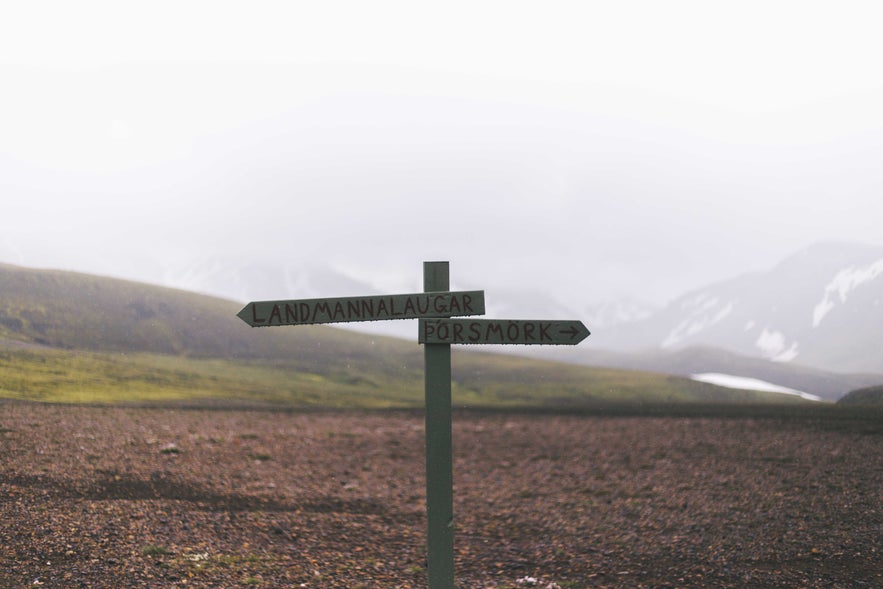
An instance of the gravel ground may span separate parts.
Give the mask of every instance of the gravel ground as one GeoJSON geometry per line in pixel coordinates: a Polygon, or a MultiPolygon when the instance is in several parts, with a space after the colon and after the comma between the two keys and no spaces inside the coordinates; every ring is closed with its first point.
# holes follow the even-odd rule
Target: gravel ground
{"type": "MultiPolygon", "coordinates": [[[[265,411],[71,407],[8,403],[0,406],[0,587],[388,587],[426,587],[423,418],[415,413],[297,413],[265,411]]],[[[883,587],[883,504],[883,429],[879,422],[796,419],[611,417],[464,413],[454,417],[457,586],[462,588],[675,587],[883,587]]]]}

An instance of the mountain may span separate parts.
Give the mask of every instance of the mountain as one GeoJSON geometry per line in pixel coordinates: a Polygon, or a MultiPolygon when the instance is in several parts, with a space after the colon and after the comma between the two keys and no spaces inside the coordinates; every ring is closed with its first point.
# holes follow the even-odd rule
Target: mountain
{"type": "MultiPolygon", "coordinates": [[[[312,365],[345,364],[366,355],[366,348],[380,346],[416,359],[418,355],[402,341],[349,332],[324,326],[303,326],[296,329],[252,330],[234,315],[243,305],[235,302],[181,290],[110,278],[64,271],[36,270],[0,264],[0,342],[42,346],[59,349],[128,353],[139,352],[200,358],[268,359],[294,362],[306,369],[312,365]]],[[[384,356],[378,353],[372,360],[381,362],[384,356]]]]}
{"type": "MultiPolygon", "coordinates": [[[[878,329],[883,325],[883,247],[848,243],[818,243],[785,259],[768,271],[746,274],[686,293],[661,309],[630,299],[581,306],[563,303],[542,289],[486,288],[487,317],[580,318],[594,334],[575,350],[530,351],[526,354],[589,364],[619,366],[623,363],[597,364],[602,351],[649,355],[647,359],[630,361],[630,367],[675,372],[666,362],[684,363],[684,355],[668,358],[663,354],[709,347],[747,359],[755,358],[785,366],[796,366],[800,374],[810,370],[847,373],[883,373],[883,346],[879,345],[878,329]]],[[[377,294],[377,288],[338,270],[306,265],[296,261],[284,266],[210,256],[166,271],[157,281],[194,291],[216,294],[241,301],[280,298],[309,298],[329,295],[377,294]]],[[[392,322],[370,327],[372,332],[411,338],[415,327],[407,322],[392,322]]],[[[824,394],[844,394],[854,382],[839,382],[824,394]]],[[[746,376],[758,377],[759,363],[746,376]]],[[[704,372],[699,355],[694,367],[704,372]]],[[[794,372],[783,367],[778,373],[794,372]]],[[[777,372],[766,367],[761,372],[777,372]]],[[[367,324],[354,327],[361,331],[367,324]]]]}
{"type": "Polygon", "coordinates": [[[812,246],[784,260],[769,271],[747,274],[687,293],[660,310],[643,319],[621,324],[607,331],[594,330],[590,347],[631,352],[651,350],[675,351],[697,346],[720,348],[743,356],[761,358],[780,363],[796,363],[827,371],[883,373],[883,347],[880,334],[883,327],[883,247],[844,243],[820,243],[812,246]]]}
{"type": "MultiPolygon", "coordinates": [[[[883,248],[858,244],[819,243],[783,260],[769,271],[747,274],[687,293],[660,310],[632,301],[600,304],[575,313],[546,293],[488,289],[488,317],[580,317],[593,333],[581,346],[485,348],[481,350],[591,366],[689,377],[703,372],[753,378],[834,400],[853,390],[883,383],[883,346],[879,345],[883,314],[883,248]]],[[[68,272],[42,271],[0,265],[0,342],[106,352],[142,352],[193,358],[218,358],[283,362],[291,370],[379,371],[392,376],[401,367],[417,375],[423,362],[419,347],[413,344],[413,321],[387,322],[406,340],[323,326],[251,331],[233,316],[242,304],[191,292],[68,272]]],[[[224,290],[241,301],[266,298],[303,298],[376,293],[373,287],[338,271],[298,265],[282,268],[210,257],[177,270],[163,280],[205,292],[224,290]]],[[[472,349],[463,356],[473,358],[472,349]]]]}
{"type": "MultiPolygon", "coordinates": [[[[423,356],[421,347],[413,341],[353,332],[323,325],[253,329],[235,316],[242,304],[191,292],[71,272],[36,270],[0,264],[0,396],[51,401],[125,402],[214,400],[283,405],[418,406],[422,403],[423,356]]],[[[616,401],[791,401],[778,395],[728,389],[657,373],[595,368],[458,349],[454,357],[452,389],[456,403],[479,405],[569,405],[616,401]]]]}
{"type": "Polygon", "coordinates": [[[879,386],[869,387],[852,391],[839,400],[838,403],[844,405],[873,406],[878,406],[883,407],[883,385],[879,386]]]}

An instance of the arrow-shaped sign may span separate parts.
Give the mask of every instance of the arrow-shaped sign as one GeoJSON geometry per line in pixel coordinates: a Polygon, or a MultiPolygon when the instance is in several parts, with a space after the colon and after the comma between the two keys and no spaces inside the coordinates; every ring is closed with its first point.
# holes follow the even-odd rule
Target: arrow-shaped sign
{"type": "Polygon", "coordinates": [[[430,344],[511,344],[534,345],[576,345],[591,334],[581,321],[571,320],[558,321],[552,320],[500,320],[478,319],[429,319],[420,321],[419,343],[430,344]]]}
{"type": "Polygon", "coordinates": [[[480,315],[485,314],[484,291],[455,291],[374,296],[276,301],[249,302],[237,315],[241,319],[253,327],[385,320],[480,315]]]}

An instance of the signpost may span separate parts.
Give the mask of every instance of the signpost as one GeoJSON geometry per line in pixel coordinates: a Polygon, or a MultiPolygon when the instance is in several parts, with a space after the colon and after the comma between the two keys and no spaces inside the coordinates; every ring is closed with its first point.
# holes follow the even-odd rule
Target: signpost
{"type": "Polygon", "coordinates": [[[424,262],[424,293],[358,297],[250,302],[236,315],[252,327],[405,319],[419,319],[418,343],[424,344],[425,386],[427,536],[429,589],[454,589],[453,529],[452,406],[451,399],[451,344],[576,345],[590,334],[581,321],[457,319],[451,317],[484,315],[484,291],[449,291],[449,262],[424,262]]]}

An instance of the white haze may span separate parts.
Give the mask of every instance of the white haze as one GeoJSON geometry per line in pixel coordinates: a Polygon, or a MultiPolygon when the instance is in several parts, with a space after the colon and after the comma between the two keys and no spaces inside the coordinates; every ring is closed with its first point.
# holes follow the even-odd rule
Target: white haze
{"type": "Polygon", "coordinates": [[[388,3],[61,2],[18,4],[0,13],[0,261],[39,267],[56,267],[191,287],[184,270],[201,264],[323,267],[338,270],[382,292],[420,290],[422,260],[450,260],[455,287],[542,292],[575,309],[623,296],[659,304],[695,286],[762,268],[817,240],[878,242],[883,209],[883,78],[879,74],[881,9],[874,3],[746,2],[727,4],[700,2],[388,3]]]}

